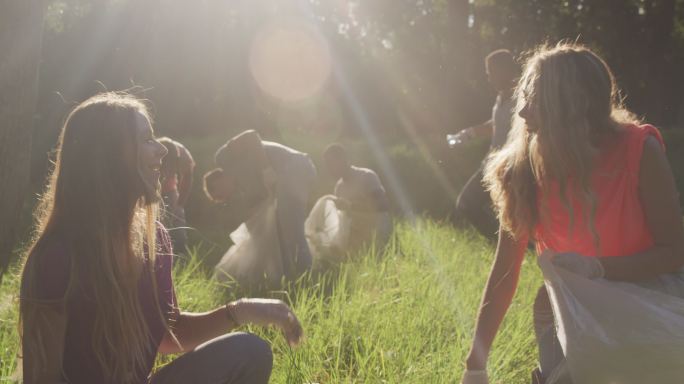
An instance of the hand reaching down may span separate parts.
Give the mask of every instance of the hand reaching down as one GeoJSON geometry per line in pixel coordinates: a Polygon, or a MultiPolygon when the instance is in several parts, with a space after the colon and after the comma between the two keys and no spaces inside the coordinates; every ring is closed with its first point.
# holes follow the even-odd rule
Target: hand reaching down
{"type": "Polygon", "coordinates": [[[262,326],[275,326],[282,331],[289,345],[293,347],[299,344],[303,336],[303,330],[299,321],[287,304],[280,300],[272,299],[244,298],[227,304],[227,309],[237,325],[252,324],[262,326]]]}
{"type": "Polygon", "coordinates": [[[603,278],[606,275],[603,267],[598,257],[590,257],[584,256],[574,253],[554,253],[547,250],[542,253],[539,257],[541,258],[550,257],[551,261],[556,267],[559,267],[589,279],[603,278]]]}

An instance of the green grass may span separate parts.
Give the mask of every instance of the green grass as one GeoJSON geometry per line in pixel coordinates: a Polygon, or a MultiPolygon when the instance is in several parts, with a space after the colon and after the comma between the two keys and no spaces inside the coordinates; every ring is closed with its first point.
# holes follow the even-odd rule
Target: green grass
{"type": "MultiPolygon", "coordinates": [[[[290,293],[272,292],[266,295],[290,301],[306,331],[305,343],[292,351],[275,330],[249,329],[271,341],[275,360],[271,383],[457,383],[463,370],[463,363],[471,342],[474,318],[493,255],[492,246],[471,233],[461,233],[428,220],[421,220],[414,224],[402,223],[397,226],[396,235],[384,254],[366,252],[331,270],[302,278],[290,293]]],[[[495,343],[489,367],[492,383],[527,383],[536,359],[531,318],[532,300],[542,279],[529,256],[523,266],[518,293],[495,343]]],[[[181,307],[185,310],[207,310],[246,293],[233,288],[222,286],[210,279],[210,268],[201,261],[201,249],[182,265],[175,267],[175,284],[181,307]]],[[[14,370],[17,350],[16,327],[16,305],[12,300],[17,291],[17,278],[6,278],[0,293],[0,374],[7,378],[14,370]]]]}

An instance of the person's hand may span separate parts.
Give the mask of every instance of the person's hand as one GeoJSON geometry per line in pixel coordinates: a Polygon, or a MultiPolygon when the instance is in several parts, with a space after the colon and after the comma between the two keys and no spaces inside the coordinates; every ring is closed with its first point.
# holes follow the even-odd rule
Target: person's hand
{"type": "Polygon", "coordinates": [[[245,298],[228,304],[227,307],[232,317],[238,325],[251,324],[262,326],[268,326],[273,325],[279,328],[283,333],[289,345],[293,347],[299,344],[303,336],[303,330],[297,318],[287,304],[280,300],[273,299],[245,298]]]}
{"type": "Polygon", "coordinates": [[[469,141],[475,136],[471,127],[462,130],[452,135],[448,135],[449,146],[451,147],[460,145],[469,141]]]}
{"type": "Polygon", "coordinates": [[[486,370],[466,370],[463,375],[461,380],[461,384],[489,384],[488,377],[486,370]]]}
{"type": "Polygon", "coordinates": [[[564,269],[589,279],[603,278],[605,275],[605,271],[602,264],[597,257],[588,257],[573,253],[556,253],[551,256],[551,261],[553,265],[564,269]]]}
{"type": "Polygon", "coordinates": [[[540,260],[547,260],[552,263],[552,260],[556,253],[548,249],[546,249],[542,251],[542,253],[537,256],[537,266],[541,266],[540,262],[542,261],[540,260]]]}
{"type": "Polygon", "coordinates": [[[336,206],[338,210],[344,211],[348,211],[351,209],[351,205],[352,205],[350,201],[346,199],[338,197],[337,196],[334,200],[336,206]]]}

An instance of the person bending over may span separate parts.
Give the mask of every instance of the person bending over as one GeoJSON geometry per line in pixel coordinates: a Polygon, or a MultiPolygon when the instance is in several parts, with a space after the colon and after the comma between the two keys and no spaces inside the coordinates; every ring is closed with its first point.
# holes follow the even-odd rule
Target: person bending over
{"type": "MultiPolygon", "coordinates": [[[[684,231],[677,191],[658,130],[650,125],[641,125],[637,119],[620,105],[621,100],[611,71],[601,58],[583,46],[563,43],[553,47],[539,47],[529,59],[515,93],[518,113],[507,143],[488,160],[484,174],[501,222],[495,257],[479,310],[472,347],[466,361],[467,370],[463,378],[463,384],[487,383],[486,366],[492,343],[516,290],[520,270],[529,238],[535,238],[538,253],[551,258],[552,264],[585,277],[647,284],[650,289],[665,291],[664,281],[674,282],[678,297],[684,297],[684,280],[681,269],[684,264],[684,231]]],[[[539,367],[534,376],[537,383],[544,383],[562,363],[564,358],[554,327],[554,317],[546,287],[540,287],[534,305],[534,329],[539,349],[539,367]]]]}
{"type": "Polygon", "coordinates": [[[377,174],[371,169],[354,166],[349,161],[346,149],[342,145],[334,143],[328,146],[324,152],[323,156],[327,171],[337,181],[334,189],[335,201],[337,208],[345,212],[350,216],[351,228],[349,238],[349,249],[354,249],[375,238],[376,244],[381,246],[386,241],[390,234],[392,225],[389,211],[390,207],[386,192],[377,174]]]}
{"type": "MultiPolygon", "coordinates": [[[[316,176],[316,168],[308,155],[278,143],[262,140],[256,131],[248,130],[232,138],[216,152],[215,161],[218,168],[205,175],[205,190],[209,198],[215,202],[223,202],[240,203],[244,205],[251,219],[256,212],[262,212],[264,202],[275,201],[275,222],[264,225],[274,225],[280,253],[270,255],[280,260],[271,260],[271,264],[282,265],[282,274],[287,280],[292,281],[311,268],[312,258],[304,231],[304,223],[308,214],[310,196],[316,176]]],[[[271,232],[266,227],[264,232],[271,232]]]]}

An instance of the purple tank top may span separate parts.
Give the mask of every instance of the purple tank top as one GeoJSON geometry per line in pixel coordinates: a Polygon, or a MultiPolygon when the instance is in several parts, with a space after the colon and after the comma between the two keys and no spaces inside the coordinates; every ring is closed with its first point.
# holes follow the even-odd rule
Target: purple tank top
{"type": "MultiPolygon", "coordinates": [[[[86,293],[77,290],[66,302],[67,318],[63,362],[64,380],[73,384],[112,383],[103,373],[91,348],[91,337],[97,305],[86,293]]],[[[70,260],[66,246],[56,239],[50,241],[41,251],[34,253],[32,262],[37,262],[37,300],[63,300],[68,285],[70,272],[70,260]]],[[[139,298],[144,317],[151,334],[152,352],[146,356],[145,365],[135,376],[135,383],[146,383],[156,357],[156,352],[165,333],[165,327],[154,302],[153,286],[150,272],[144,272],[139,281],[139,298]]],[[[156,263],[154,270],[157,284],[159,303],[162,313],[167,314],[167,318],[178,311],[172,279],[172,248],[168,232],[160,225],[157,235],[158,247],[156,263]]]]}

